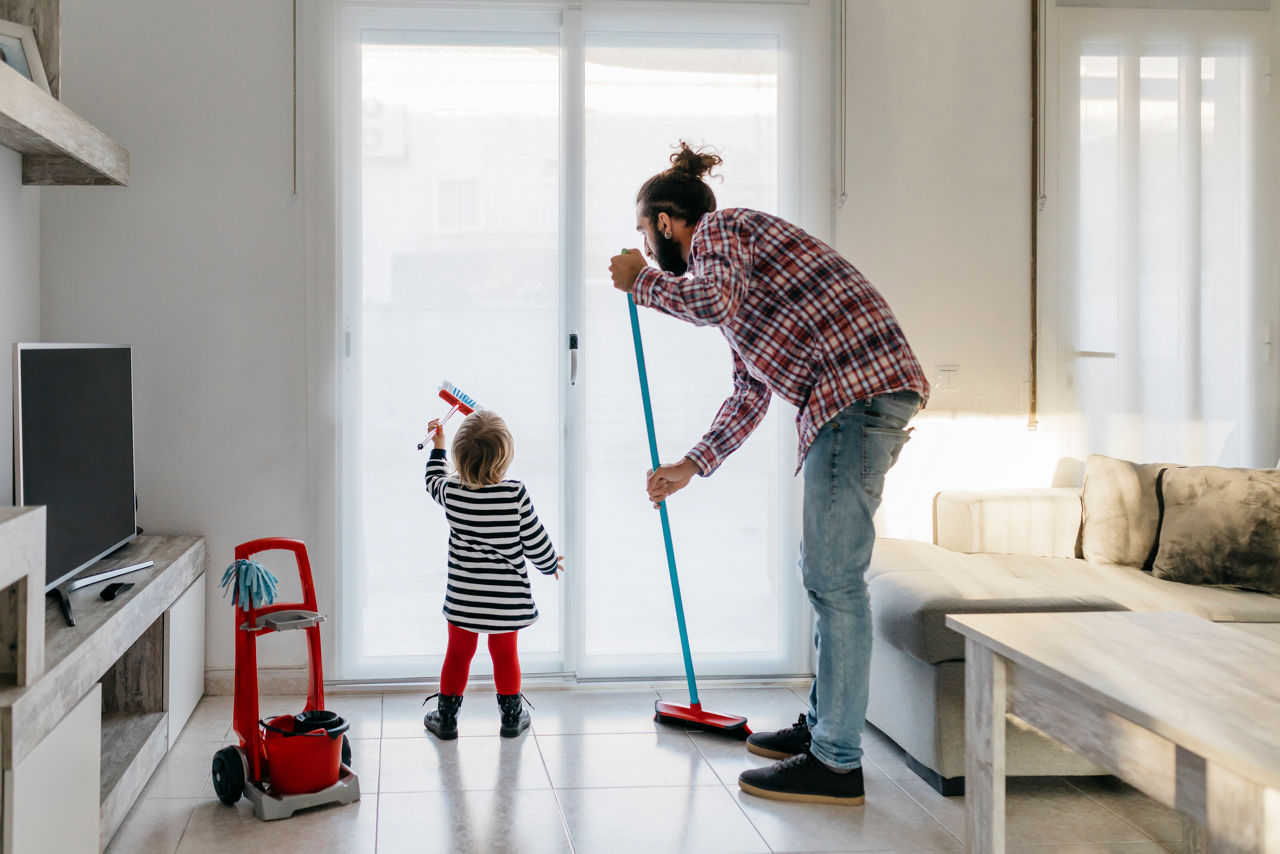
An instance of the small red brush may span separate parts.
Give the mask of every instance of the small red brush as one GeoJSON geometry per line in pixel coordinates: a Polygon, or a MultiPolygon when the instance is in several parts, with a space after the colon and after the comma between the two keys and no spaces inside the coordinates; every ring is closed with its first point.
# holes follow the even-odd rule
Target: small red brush
{"type": "MultiPolygon", "coordinates": [[[[452,407],[439,421],[440,429],[455,413],[460,412],[465,416],[470,414],[480,406],[478,402],[446,379],[440,386],[439,397],[452,407]]],[[[421,450],[432,440],[435,430],[430,430],[423,441],[417,444],[417,449],[421,450]]]]}

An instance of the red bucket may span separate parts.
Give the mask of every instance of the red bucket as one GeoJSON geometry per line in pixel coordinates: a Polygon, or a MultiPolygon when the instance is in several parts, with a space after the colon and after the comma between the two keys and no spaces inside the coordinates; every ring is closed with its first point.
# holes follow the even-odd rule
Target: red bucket
{"type": "Polygon", "coordinates": [[[340,718],[326,724],[305,719],[306,713],[298,716],[286,715],[259,722],[263,729],[263,745],[267,759],[272,790],[278,794],[299,794],[319,791],[336,783],[341,769],[342,735],[350,726],[340,718]]]}

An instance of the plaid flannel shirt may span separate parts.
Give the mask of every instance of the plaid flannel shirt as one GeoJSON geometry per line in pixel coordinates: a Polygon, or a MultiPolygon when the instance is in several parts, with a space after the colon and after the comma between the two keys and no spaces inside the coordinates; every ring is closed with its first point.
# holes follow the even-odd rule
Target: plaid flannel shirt
{"type": "Polygon", "coordinates": [[[639,272],[633,292],[635,302],[697,325],[719,327],[733,352],[733,392],[720,408],[709,430],[687,455],[707,477],[752,433],[766,413],[773,393],[798,407],[798,473],[820,428],[845,407],[860,399],[896,391],[915,391],[926,401],[930,384],[884,298],[852,264],[819,240],[776,216],[748,209],[728,209],[705,214],[694,229],[687,276],[677,277],[650,266],[639,272]]]}

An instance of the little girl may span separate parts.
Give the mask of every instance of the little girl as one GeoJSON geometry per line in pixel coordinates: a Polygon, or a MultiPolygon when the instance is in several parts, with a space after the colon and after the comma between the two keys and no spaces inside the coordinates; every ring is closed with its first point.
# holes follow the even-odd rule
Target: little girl
{"type": "Polygon", "coordinates": [[[448,642],[440,679],[437,709],[424,715],[424,726],[442,740],[457,738],[457,717],[480,633],[487,634],[501,716],[500,735],[515,738],[530,725],[530,715],[522,705],[521,676],[517,652],[517,630],[535,622],[538,616],[525,569],[526,557],[541,573],[558,578],[563,567],[521,481],[503,479],[514,455],[513,439],[504,420],[492,412],[478,410],[464,419],[453,440],[453,453],[457,477],[448,477],[444,435],[437,419],[430,422],[434,447],[426,467],[425,481],[428,494],[444,507],[450,528],[447,589],[443,611],[448,623],[448,642]]]}

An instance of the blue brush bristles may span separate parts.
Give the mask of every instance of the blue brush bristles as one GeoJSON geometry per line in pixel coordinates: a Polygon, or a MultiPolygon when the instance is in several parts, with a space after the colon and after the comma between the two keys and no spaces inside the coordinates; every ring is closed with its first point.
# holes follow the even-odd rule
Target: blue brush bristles
{"type": "Polygon", "coordinates": [[[479,403],[472,397],[464,392],[457,386],[451,383],[446,378],[441,385],[441,390],[450,394],[464,405],[474,410],[480,408],[479,403]]]}
{"type": "Polygon", "coordinates": [[[220,583],[224,595],[231,589],[233,604],[238,605],[245,596],[253,608],[260,608],[275,602],[278,579],[262,565],[256,561],[244,559],[236,561],[227,568],[220,583]]]}

